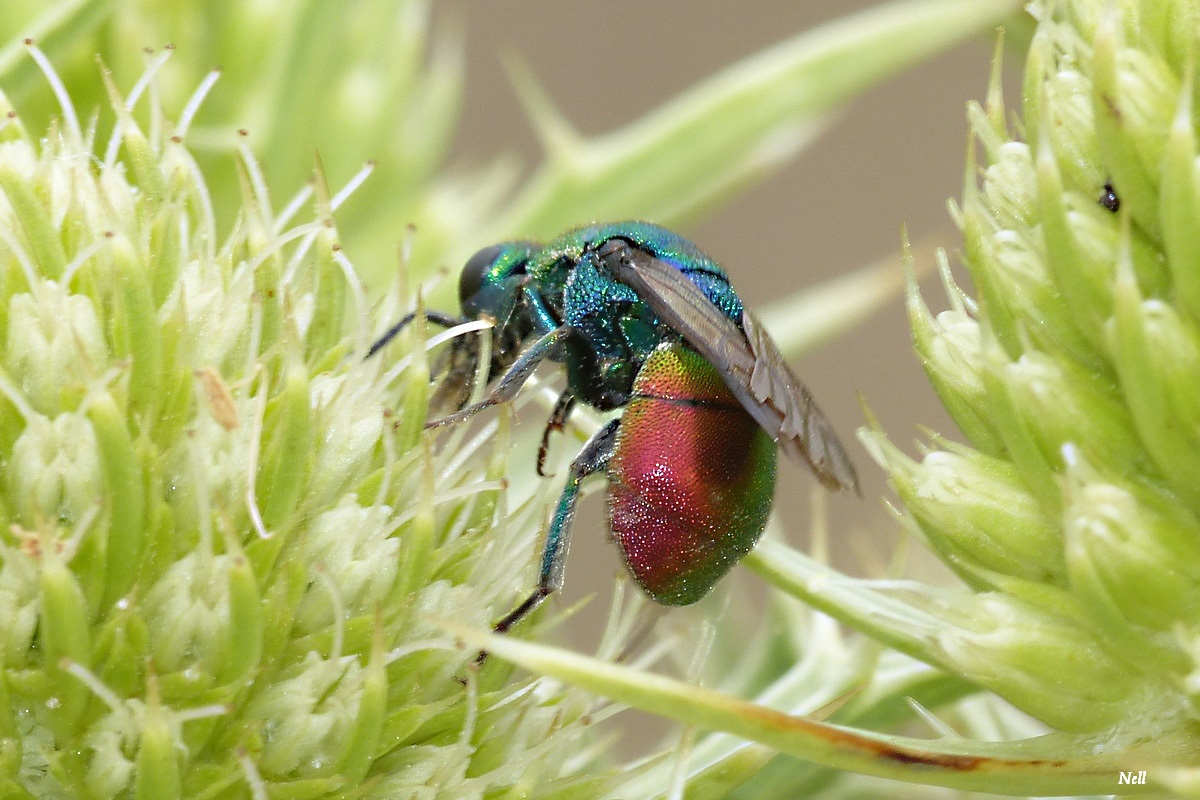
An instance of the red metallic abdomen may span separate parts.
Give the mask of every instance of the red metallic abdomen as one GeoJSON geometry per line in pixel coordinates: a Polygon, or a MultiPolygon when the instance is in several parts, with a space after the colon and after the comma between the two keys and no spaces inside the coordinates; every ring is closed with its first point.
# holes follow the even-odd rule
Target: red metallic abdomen
{"type": "Polygon", "coordinates": [[[767,521],[773,497],[776,463],[776,444],[742,407],[712,365],[684,344],[676,343],[659,347],[645,363],[634,381],[634,395],[622,415],[614,453],[608,466],[610,527],[631,573],[651,598],[666,605],[687,605],[701,599],[733,565],[753,548],[767,521]]]}

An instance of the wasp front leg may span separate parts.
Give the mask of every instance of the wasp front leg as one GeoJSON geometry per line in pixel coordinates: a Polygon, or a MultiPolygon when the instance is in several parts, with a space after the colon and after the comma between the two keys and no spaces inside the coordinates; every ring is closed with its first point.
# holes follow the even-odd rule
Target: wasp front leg
{"type": "Polygon", "coordinates": [[[572,327],[558,322],[539,293],[526,284],[521,290],[521,298],[524,310],[528,315],[534,331],[541,334],[508,368],[488,394],[481,400],[450,415],[427,423],[426,429],[455,424],[466,420],[485,409],[513,399],[517,393],[543,360],[560,358],[568,340],[577,335],[577,331],[572,327]]]}
{"type": "Polygon", "coordinates": [[[497,382],[488,395],[478,402],[468,406],[453,414],[426,423],[426,429],[456,424],[466,420],[485,409],[512,400],[543,360],[558,356],[566,341],[575,335],[574,329],[568,326],[560,326],[542,336],[526,349],[497,382]]]}

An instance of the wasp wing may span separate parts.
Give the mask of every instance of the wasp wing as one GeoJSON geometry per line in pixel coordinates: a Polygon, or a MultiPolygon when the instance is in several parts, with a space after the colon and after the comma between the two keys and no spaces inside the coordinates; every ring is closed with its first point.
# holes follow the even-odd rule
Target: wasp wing
{"type": "Polygon", "coordinates": [[[777,345],[753,315],[743,311],[743,328],[751,351],[755,359],[750,379],[752,396],[772,410],[773,418],[780,419],[778,441],[790,444],[795,453],[785,445],[784,449],[794,456],[802,456],[810,465],[823,484],[831,488],[851,488],[860,493],[858,479],[853,464],[829,421],[820,410],[810,392],[788,366],[777,345]]]}
{"type": "Polygon", "coordinates": [[[808,464],[822,484],[831,489],[849,487],[859,491],[856,473],[850,458],[809,391],[787,365],[776,344],[751,314],[743,312],[742,329],[721,312],[695,283],[681,275],[678,269],[620,240],[612,240],[597,252],[620,282],[632,288],[663,322],[676,331],[715,367],[746,410],[791,458],[808,464]]]}

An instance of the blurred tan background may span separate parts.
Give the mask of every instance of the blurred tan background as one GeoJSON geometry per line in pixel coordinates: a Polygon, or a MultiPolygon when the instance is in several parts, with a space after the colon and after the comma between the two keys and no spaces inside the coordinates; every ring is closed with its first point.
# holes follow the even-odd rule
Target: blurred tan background
{"type": "MultiPolygon", "coordinates": [[[[906,225],[914,242],[938,232],[953,254],[958,242],[946,209],[947,198],[960,196],[966,135],[965,103],[984,96],[993,41],[977,40],[909,72],[862,97],[814,145],[776,175],[749,189],[685,233],[727,268],[747,305],[758,308],[797,289],[866,265],[898,250],[901,225],[906,225]]],[[[465,115],[454,153],[459,162],[478,163],[499,152],[519,151],[528,165],[536,163],[539,149],[505,73],[502,56],[515,55],[529,66],[567,119],[585,134],[601,133],[626,123],[721,68],[810,27],[871,5],[863,0],[809,2],[692,0],[658,3],[612,0],[595,2],[463,3],[441,9],[461,16],[467,35],[468,70],[465,115]]],[[[865,420],[857,398],[860,392],[894,441],[910,453],[920,425],[958,437],[913,355],[905,312],[899,299],[857,331],[795,365],[848,445],[863,480],[863,498],[836,496],[828,503],[835,564],[854,575],[878,575],[890,557],[897,527],[880,499],[890,496],[880,472],[853,435],[865,420]]],[[[569,637],[585,649],[607,613],[612,577],[621,568],[603,522],[603,494],[594,492],[576,523],[561,608],[592,592],[600,595],[581,615],[569,637]]],[[[792,545],[805,544],[808,495],[815,482],[801,469],[789,463],[781,469],[776,502],[792,545]]],[[[946,305],[937,281],[926,280],[927,298],[935,313],[946,305]]]]}

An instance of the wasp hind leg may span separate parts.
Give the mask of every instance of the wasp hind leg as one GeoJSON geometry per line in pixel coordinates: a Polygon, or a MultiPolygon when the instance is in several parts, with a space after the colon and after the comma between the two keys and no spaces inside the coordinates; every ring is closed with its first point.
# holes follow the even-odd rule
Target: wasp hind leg
{"type": "MultiPolygon", "coordinates": [[[[529,614],[547,598],[562,587],[571,528],[582,482],[589,475],[606,470],[614,451],[620,420],[613,420],[589,439],[572,463],[566,483],[559,497],[543,549],[538,584],[531,594],[508,614],[493,625],[493,631],[503,634],[529,614]]],[[[486,658],[486,652],[480,652],[476,663],[482,663],[486,658]]]]}

